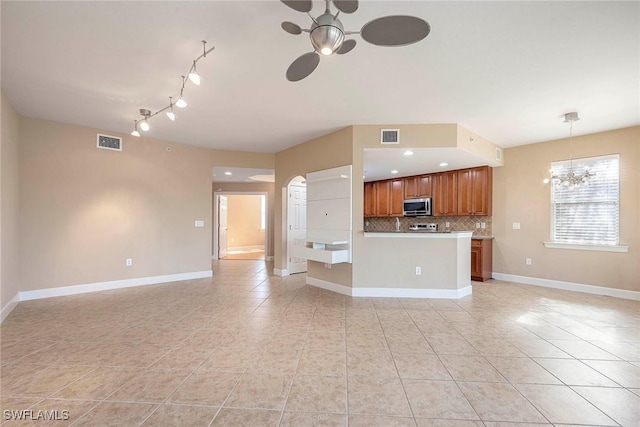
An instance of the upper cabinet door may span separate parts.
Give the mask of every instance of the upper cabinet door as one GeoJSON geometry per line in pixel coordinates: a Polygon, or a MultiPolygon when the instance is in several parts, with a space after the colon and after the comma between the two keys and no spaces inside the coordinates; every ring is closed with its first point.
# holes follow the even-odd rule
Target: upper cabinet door
{"type": "Polygon", "coordinates": [[[473,180],[474,173],[472,169],[457,170],[457,173],[457,215],[473,215],[473,199],[474,195],[473,188],[473,180]]]}
{"type": "Polygon", "coordinates": [[[376,201],[375,182],[366,182],[364,185],[364,217],[374,217],[376,214],[376,201]]]}
{"type": "Polygon", "coordinates": [[[404,195],[405,199],[418,198],[432,197],[432,175],[422,175],[420,176],[412,176],[403,178],[404,191],[404,195]]]}
{"type": "Polygon", "coordinates": [[[390,201],[390,216],[403,216],[403,203],[404,199],[403,180],[402,178],[391,180],[390,189],[391,194],[390,201]]]}
{"type": "Polygon", "coordinates": [[[484,216],[490,216],[492,213],[492,168],[485,165],[484,167],[474,168],[473,185],[473,206],[472,204],[473,215],[484,216]]]}
{"type": "Polygon", "coordinates": [[[489,166],[480,167],[462,170],[457,171],[458,187],[458,215],[463,215],[486,216],[491,215],[492,195],[492,170],[489,166]]]}
{"type": "Polygon", "coordinates": [[[457,216],[457,178],[456,171],[451,171],[449,172],[443,172],[432,175],[433,179],[433,199],[432,203],[433,207],[432,215],[437,216],[457,216]]]}
{"type": "Polygon", "coordinates": [[[403,178],[404,184],[404,198],[406,199],[417,198],[419,194],[419,189],[418,178],[420,177],[414,176],[403,178]]]}
{"type": "Polygon", "coordinates": [[[375,182],[375,195],[376,200],[375,205],[376,207],[375,216],[390,216],[390,183],[389,179],[384,181],[379,181],[375,182]]]}
{"type": "Polygon", "coordinates": [[[418,177],[417,176],[418,188],[418,192],[417,196],[421,198],[425,197],[432,197],[432,175],[423,175],[418,177]]]}

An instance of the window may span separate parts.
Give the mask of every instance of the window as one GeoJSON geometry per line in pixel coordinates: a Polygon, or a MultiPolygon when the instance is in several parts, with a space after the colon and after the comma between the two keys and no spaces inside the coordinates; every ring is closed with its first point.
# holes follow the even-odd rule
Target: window
{"type": "MultiPolygon", "coordinates": [[[[565,175],[571,169],[582,171],[586,167],[596,175],[590,183],[577,186],[566,186],[551,184],[551,239],[553,243],[580,245],[609,246],[617,246],[619,242],[619,154],[613,155],[579,159],[574,159],[571,166],[570,161],[558,161],[552,163],[552,169],[556,175],[565,175]]],[[[555,247],[546,244],[547,247],[555,247]]]]}

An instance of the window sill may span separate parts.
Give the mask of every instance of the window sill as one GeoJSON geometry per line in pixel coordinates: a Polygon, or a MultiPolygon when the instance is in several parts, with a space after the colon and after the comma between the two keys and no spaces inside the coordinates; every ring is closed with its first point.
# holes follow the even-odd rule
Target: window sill
{"type": "Polygon", "coordinates": [[[612,252],[619,252],[624,253],[628,252],[628,246],[610,245],[581,244],[562,243],[554,242],[542,242],[546,248],[560,249],[583,250],[595,251],[612,252]]]}

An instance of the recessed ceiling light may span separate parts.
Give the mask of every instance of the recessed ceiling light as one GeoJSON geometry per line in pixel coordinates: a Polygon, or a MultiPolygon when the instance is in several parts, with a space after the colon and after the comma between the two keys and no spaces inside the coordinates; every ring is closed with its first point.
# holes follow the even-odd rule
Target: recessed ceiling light
{"type": "Polygon", "coordinates": [[[397,174],[398,172],[398,170],[393,170],[392,169],[391,174],[397,174]]]}
{"type": "Polygon", "coordinates": [[[403,154],[406,156],[411,156],[415,153],[413,151],[409,150],[405,151],[403,154]]]}
{"type": "Polygon", "coordinates": [[[231,176],[232,174],[232,172],[228,171],[227,171],[223,173],[226,174],[224,175],[231,176]]]}
{"type": "Polygon", "coordinates": [[[438,165],[441,167],[449,166],[448,165],[448,163],[444,162],[442,162],[438,165]]]}

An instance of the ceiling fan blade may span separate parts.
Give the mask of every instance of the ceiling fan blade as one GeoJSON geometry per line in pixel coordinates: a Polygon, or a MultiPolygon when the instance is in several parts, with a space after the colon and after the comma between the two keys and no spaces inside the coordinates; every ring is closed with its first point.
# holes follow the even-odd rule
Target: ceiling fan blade
{"type": "Polygon", "coordinates": [[[408,45],[419,41],[427,37],[430,32],[430,25],[425,21],[417,17],[409,16],[387,16],[370,21],[364,25],[361,31],[361,37],[366,41],[375,45],[382,46],[399,46],[408,45]]]}
{"type": "Polygon", "coordinates": [[[333,0],[333,2],[336,8],[342,12],[345,13],[349,14],[355,12],[358,8],[358,0],[333,0]]]}
{"type": "Polygon", "coordinates": [[[285,21],[286,22],[282,22],[281,27],[287,32],[294,35],[297,35],[302,33],[302,31],[301,27],[296,24],[291,22],[285,21]]]}
{"type": "Polygon", "coordinates": [[[286,72],[286,76],[289,81],[294,82],[304,79],[314,71],[318,65],[320,60],[320,56],[315,52],[309,52],[297,58],[289,67],[286,72]]]}
{"type": "Polygon", "coordinates": [[[350,40],[345,40],[342,45],[336,52],[337,54],[342,55],[347,53],[351,51],[356,45],[356,40],[352,39],[348,39],[350,40]]]}
{"type": "Polygon", "coordinates": [[[312,8],[312,1],[310,0],[282,0],[280,1],[289,7],[297,11],[305,13],[310,12],[312,8]]]}

